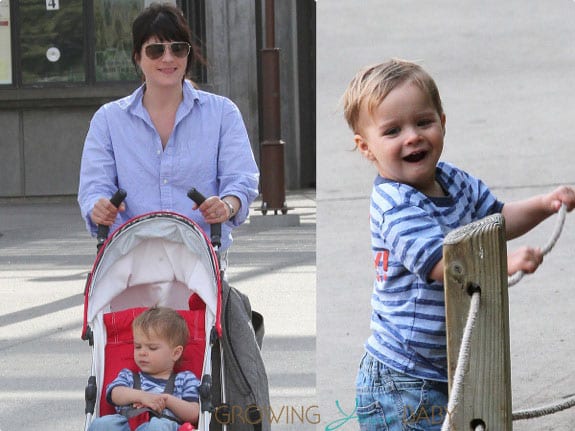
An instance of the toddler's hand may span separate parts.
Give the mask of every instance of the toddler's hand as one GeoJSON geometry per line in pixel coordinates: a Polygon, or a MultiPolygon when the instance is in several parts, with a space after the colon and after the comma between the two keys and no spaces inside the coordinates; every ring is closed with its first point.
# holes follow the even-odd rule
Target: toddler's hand
{"type": "Polygon", "coordinates": [[[575,207],[575,190],[571,187],[565,186],[561,186],[556,189],[548,195],[546,197],[547,202],[548,202],[552,212],[557,212],[560,208],[562,204],[565,204],[567,211],[572,211],[575,207]]]}
{"type": "Polygon", "coordinates": [[[519,271],[529,274],[534,272],[542,262],[543,258],[543,254],[541,248],[523,247],[513,252],[508,254],[508,275],[511,275],[519,271]]]}
{"type": "Polygon", "coordinates": [[[159,413],[161,413],[165,409],[166,405],[166,399],[165,394],[154,394],[146,392],[141,393],[141,398],[139,402],[142,406],[147,407],[159,413]]]}

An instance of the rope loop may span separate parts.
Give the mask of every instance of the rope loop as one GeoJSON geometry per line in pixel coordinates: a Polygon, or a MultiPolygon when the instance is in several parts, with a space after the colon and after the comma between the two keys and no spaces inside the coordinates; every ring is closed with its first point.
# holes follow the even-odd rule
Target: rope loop
{"type": "MultiPolygon", "coordinates": [[[[562,204],[558,212],[558,218],[553,232],[549,240],[542,249],[543,255],[547,255],[552,249],[555,245],[562,231],[564,225],[566,214],[566,205],[562,204]]],[[[523,271],[519,271],[508,277],[508,287],[512,286],[519,282],[523,277],[525,275],[523,271]]]]}
{"type": "Polygon", "coordinates": [[[469,363],[471,346],[471,338],[476,321],[479,312],[480,300],[481,295],[479,286],[474,285],[470,285],[467,290],[471,296],[471,301],[462,339],[460,347],[456,369],[454,373],[453,381],[447,409],[447,415],[442,426],[441,431],[449,431],[452,427],[451,414],[457,410],[459,405],[464,384],[464,375],[469,363]]]}
{"type": "MultiPolygon", "coordinates": [[[[441,431],[450,431],[453,426],[451,417],[453,413],[457,411],[461,400],[461,396],[463,389],[463,380],[465,372],[469,365],[470,357],[471,338],[479,311],[481,290],[480,286],[470,283],[467,287],[467,292],[471,297],[471,301],[462,339],[452,386],[447,408],[447,415],[442,425],[441,431]]],[[[512,421],[535,418],[555,413],[566,409],[575,406],[575,395],[560,402],[542,407],[517,411],[512,413],[512,421]]],[[[564,225],[566,213],[566,205],[562,204],[558,213],[558,219],[554,230],[549,240],[542,250],[544,256],[551,251],[558,239],[562,231],[564,225]]],[[[514,285],[523,277],[524,273],[519,271],[508,278],[508,286],[514,285]]],[[[485,431],[483,424],[472,424],[474,431],[485,431]]]]}

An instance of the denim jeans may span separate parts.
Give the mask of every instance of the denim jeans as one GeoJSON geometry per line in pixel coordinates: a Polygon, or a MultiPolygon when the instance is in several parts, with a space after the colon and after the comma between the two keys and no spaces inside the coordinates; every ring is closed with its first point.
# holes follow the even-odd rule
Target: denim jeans
{"type": "Polygon", "coordinates": [[[370,355],[366,353],[362,359],[356,382],[356,412],[361,431],[440,431],[444,419],[447,413],[448,396],[447,391],[447,383],[420,379],[403,374],[387,367],[370,355]]]}
{"type": "MultiPolygon", "coordinates": [[[[123,416],[119,414],[115,414],[111,415],[108,415],[97,418],[92,422],[87,431],[130,431],[127,419],[123,416]]],[[[150,421],[141,425],[136,428],[136,431],[177,431],[179,426],[176,422],[166,419],[153,417],[150,421]]]]}

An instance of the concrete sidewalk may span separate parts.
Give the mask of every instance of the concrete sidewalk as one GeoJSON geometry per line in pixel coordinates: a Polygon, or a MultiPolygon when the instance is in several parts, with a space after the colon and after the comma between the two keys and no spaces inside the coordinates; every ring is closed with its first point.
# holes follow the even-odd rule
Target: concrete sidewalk
{"type": "MultiPolygon", "coordinates": [[[[330,423],[341,431],[358,429],[354,413],[355,378],[364,343],[369,334],[370,305],[373,277],[368,220],[369,200],[375,169],[357,152],[353,152],[353,135],[344,121],[339,100],[349,81],[361,67],[396,57],[419,61],[437,81],[447,118],[444,158],[484,180],[504,202],[550,191],[559,184],[575,184],[575,130],[568,126],[573,123],[575,84],[575,2],[547,2],[500,1],[460,2],[455,0],[423,1],[329,0],[317,3],[318,230],[318,292],[317,377],[323,428],[330,423]]],[[[510,291],[513,410],[544,405],[575,393],[575,376],[570,359],[575,354],[573,276],[571,271],[575,255],[575,215],[569,214],[559,242],[536,274],[527,277],[510,291]]],[[[515,423],[515,429],[525,431],[574,430],[575,408],[552,416],[515,423]]],[[[544,245],[553,228],[553,218],[514,244],[544,245]]]]}
{"type": "MultiPolygon", "coordinates": [[[[40,428],[47,431],[78,431],[84,429],[84,387],[90,372],[91,354],[88,344],[80,340],[84,283],[95,258],[95,241],[87,235],[76,204],[72,197],[63,199],[7,200],[0,202],[0,300],[0,431],[40,428]]],[[[272,228],[255,228],[246,223],[235,231],[235,243],[230,252],[230,268],[227,275],[231,284],[249,295],[253,308],[264,315],[266,328],[263,352],[270,384],[271,406],[276,416],[275,430],[314,429],[312,413],[317,412],[315,386],[315,190],[287,192],[287,204],[294,209],[288,213],[299,214],[301,223],[296,227],[272,228]],[[307,410],[309,419],[300,420],[288,412],[307,410]]]]}

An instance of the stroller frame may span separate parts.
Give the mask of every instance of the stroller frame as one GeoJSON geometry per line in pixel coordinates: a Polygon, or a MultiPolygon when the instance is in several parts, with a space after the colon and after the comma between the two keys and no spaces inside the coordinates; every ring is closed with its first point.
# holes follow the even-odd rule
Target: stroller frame
{"type": "MultiPolygon", "coordinates": [[[[127,222],[115,231],[107,240],[103,241],[86,284],[82,338],[89,341],[93,352],[91,373],[86,391],[86,417],[85,430],[89,426],[95,411],[100,412],[100,402],[103,385],[104,349],[106,341],[106,330],[102,316],[107,312],[157,305],[163,305],[180,310],[182,304],[187,304],[191,294],[197,294],[206,305],[206,342],[201,380],[202,384],[199,389],[201,410],[198,429],[209,429],[212,408],[211,391],[212,347],[222,335],[221,316],[221,278],[218,253],[204,233],[194,222],[178,214],[166,212],[156,212],[137,217],[127,222]],[[139,265],[138,260],[146,253],[156,253],[158,248],[163,249],[161,258],[168,258],[169,266],[191,257],[198,258],[192,268],[169,271],[157,280],[147,280],[133,279],[131,270],[139,265]],[[95,296],[95,286],[99,284],[105,285],[106,292],[101,299],[95,296]],[[199,290],[193,290],[189,284],[192,278],[200,278],[199,290]]],[[[221,398],[225,404],[224,353],[220,344],[221,398]]]]}

